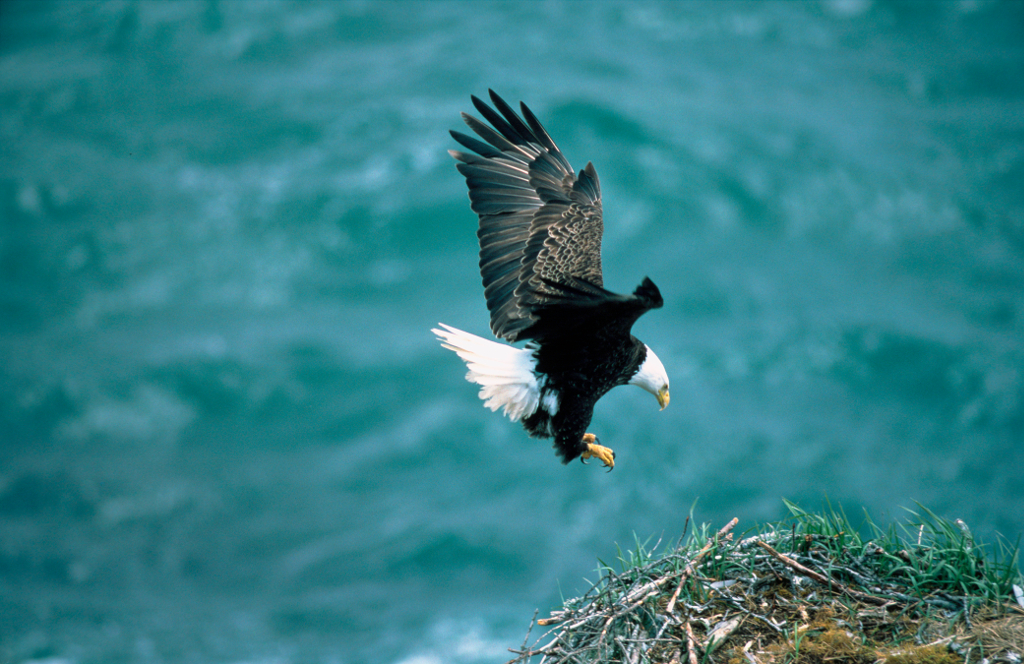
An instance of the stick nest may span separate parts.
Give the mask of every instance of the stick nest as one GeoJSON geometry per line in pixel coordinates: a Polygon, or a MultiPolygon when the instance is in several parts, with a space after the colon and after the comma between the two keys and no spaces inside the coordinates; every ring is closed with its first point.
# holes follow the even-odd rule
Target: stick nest
{"type": "Polygon", "coordinates": [[[509,664],[572,664],[598,662],[697,664],[841,663],[946,664],[962,663],[1021,664],[1024,651],[1024,584],[1017,563],[1017,549],[1004,546],[995,554],[975,541],[964,523],[944,521],[926,510],[916,521],[883,531],[867,520],[871,538],[860,536],[842,513],[810,514],[787,502],[793,518],[745,538],[733,539],[736,518],[715,533],[704,527],[669,552],[656,555],[638,542],[636,551],[620,557],[620,571],[601,563],[599,581],[583,596],[569,600],[547,618],[532,621],[523,644],[509,664]],[[549,628],[528,647],[534,626],[549,628]]]}

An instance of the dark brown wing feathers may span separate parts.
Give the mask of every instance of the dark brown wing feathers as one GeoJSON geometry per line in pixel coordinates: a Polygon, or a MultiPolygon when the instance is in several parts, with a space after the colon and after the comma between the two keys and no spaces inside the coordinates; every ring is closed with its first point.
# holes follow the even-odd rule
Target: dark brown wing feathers
{"type": "Polygon", "coordinates": [[[575,280],[569,283],[549,283],[553,291],[546,302],[534,309],[538,320],[530,330],[530,337],[543,342],[568,339],[571,343],[578,343],[579,332],[583,330],[601,330],[605,338],[619,338],[628,337],[632,326],[640,316],[649,310],[663,306],[663,300],[659,290],[649,278],[645,277],[643,281],[631,295],[620,295],[583,280],[575,280]]]}
{"type": "Polygon", "coordinates": [[[531,111],[521,103],[522,118],[491,90],[492,108],[474,96],[473,105],[491,127],[464,113],[463,120],[484,142],[460,132],[451,132],[456,141],[472,152],[450,151],[467,181],[472,208],[479,216],[480,266],[493,333],[510,341],[531,336],[529,329],[537,320],[537,308],[550,303],[556,292],[554,284],[567,284],[582,280],[601,287],[603,283],[600,252],[603,229],[599,180],[591,163],[577,175],[531,111]]]}

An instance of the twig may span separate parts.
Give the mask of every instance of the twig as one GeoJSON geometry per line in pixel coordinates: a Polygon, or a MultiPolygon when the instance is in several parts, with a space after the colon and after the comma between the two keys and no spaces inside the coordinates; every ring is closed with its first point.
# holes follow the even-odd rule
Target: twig
{"type": "Polygon", "coordinates": [[[670,613],[666,613],[663,617],[664,619],[662,624],[659,629],[654,638],[655,641],[661,638],[662,635],[666,629],[668,627],[674,622],[673,618],[670,613]]]}
{"type": "Polygon", "coordinates": [[[533,626],[536,621],[537,615],[539,611],[539,608],[536,608],[531,620],[530,625],[522,643],[521,650],[526,650],[527,643],[533,626]]]}
{"type": "Polygon", "coordinates": [[[758,541],[757,544],[763,548],[779,561],[822,584],[835,589],[856,599],[879,606],[884,606],[890,603],[890,600],[853,590],[843,584],[828,577],[797,562],[791,558],[778,552],[764,541],[758,541]]]}
{"type": "MultiPolygon", "coordinates": [[[[640,626],[636,625],[633,630],[630,637],[633,642],[633,650],[631,654],[628,653],[628,649],[625,649],[629,655],[629,664],[637,664],[640,655],[641,649],[637,643],[636,640],[640,632],[640,626]]],[[[624,643],[621,639],[619,643],[624,643]]]]}
{"type": "MultiPolygon", "coordinates": [[[[679,578],[679,582],[666,608],[666,612],[671,614],[673,610],[681,589],[687,577],[695,571],[696,565],[713,546],[715,542],[719,541],[727,535],[738,523],[738,518],[734,518],[726,524],[715,536],[714,538],[709,540],[701,550],[690,560],[682,572],[678,574],[679,578]]],[[[667,580],[675,575],[663,578],[667,580]]]]}
{"type": "Polygon", "coordinates": [[[666,607],[666,614],[670,615],[673,613],[676,601],[677,601],[681,590],[684,584],[685,579],[681,579],[671,597],[669,602],[666,607]]]}
{"type": "Polygon", "coordinates": [[[680,548],[685,537],[690,521],[690,515],[688,514],[684,522],[684,526],[681,534],[678,540],[677,539],[676,549],[680,548]]]}
{"type": "Polygon", "coordinates": [[[608,629],[616,616],[613,612],[612,615],[609,615],[600,634],[599,642],[603,642],[608,630],[608,629]]]}
{"type": "Polygon", "coordinates": [[[690,664],[698,664],[696,649],[696,641],[689,620],[687,619],[684,624],[687,637],[688,658],[690,664]]]}
{"type": "Polygon", "coordinates": [[[680,571],[650,582],[639,588],[631,591],[623,598],[628,601],[632,601],[635,597],[640,597],[639,603],[647,599],[653,591],[679,576],[681,584],[691,574],[695,571],[697,564],[711,549],[715,543],[725,538],[738,522],[738,518],[734,518],[725,525],[713,538],[709,539],[703,548],[689,560],[685,568],[680,571]]]}
{"type": "Polygon", "coordinates": [[[720,594],[720,597],[736,609],[752,617],[760,620],[766,624],[778,633],[782,633],[782,628],[767,617],[759,614],[755,613],[743,605],[744,604],[734,597],[724,594],[720,594]]]}

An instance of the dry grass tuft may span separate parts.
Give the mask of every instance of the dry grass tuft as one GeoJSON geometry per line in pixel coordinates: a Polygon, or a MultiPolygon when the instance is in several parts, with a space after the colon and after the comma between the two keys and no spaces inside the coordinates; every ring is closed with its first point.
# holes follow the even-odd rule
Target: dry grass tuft
{"type": "Polygon", "coordinates": [[[990,660],[996,659],[1012,660],[1015,653],[1017,662],[1021,661],[1024,656],[1024,616],[1018,615],[1011,615],[980,622],[976,622],[971,630],[971,634],[976,641],[980,649],[990,660]]]}

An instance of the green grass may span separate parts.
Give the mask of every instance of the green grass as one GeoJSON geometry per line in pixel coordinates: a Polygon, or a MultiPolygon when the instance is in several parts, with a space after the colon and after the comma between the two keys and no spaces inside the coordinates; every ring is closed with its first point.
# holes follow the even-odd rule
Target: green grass
{"type": "Polygon", "coordinates": [[[880,527],[865,513],[861,525],[853,526],[841,508],[835,510],[829,505],[820,513],[806,512],[791,502],[784,501],[791,515],[785,522],[769,527],[769,531],[777,531],[787,523],[791,523],[794,543],[802,536],[816,536],[836,562],[861,559],[870,560],[870,570],[878,579],[920,597],[943,592],[969,599],[971,604],[997,603],[1013,599],[1012,586],[1022,582],[1018,563],[1019,541],[1011,546],[1001,539],[993,547],[976,541],[966,525],[941,518],[923,506],[918,506],[919,511],[907,510],[908,520],[880,527]]]}

